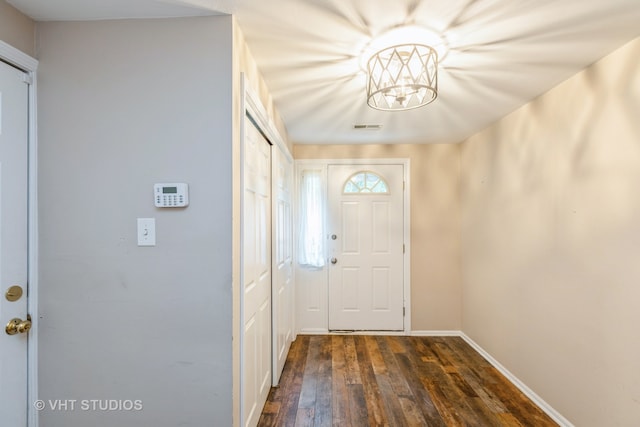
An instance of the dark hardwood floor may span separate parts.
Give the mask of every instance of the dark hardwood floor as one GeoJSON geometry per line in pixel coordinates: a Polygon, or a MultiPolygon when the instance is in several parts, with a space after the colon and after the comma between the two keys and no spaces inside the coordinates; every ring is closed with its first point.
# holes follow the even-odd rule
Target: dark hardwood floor
{"type": "Polygon", "coordinates": [[[331,335],[327,336],[298,336],[289,353],[279,387],[272,388],[260,419],[258,426],[453,426],[531,426],[540,427],[557,425],[460,337],[426,337],[331,335]]]}

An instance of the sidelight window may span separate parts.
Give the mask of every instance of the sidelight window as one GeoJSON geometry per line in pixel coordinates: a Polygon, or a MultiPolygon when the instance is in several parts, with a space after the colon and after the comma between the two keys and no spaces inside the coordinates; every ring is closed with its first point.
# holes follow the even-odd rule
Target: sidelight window
{"type": "Polygon", "coordinates": [[[324,246],[324,219],[325,203],[323,189],[323,175],[321,170],[304,170],[302,173],[300,191],[300,224],[298,248],[298,261],[301,266],[314,269],[321,268],[325,265],[324,246]]]}

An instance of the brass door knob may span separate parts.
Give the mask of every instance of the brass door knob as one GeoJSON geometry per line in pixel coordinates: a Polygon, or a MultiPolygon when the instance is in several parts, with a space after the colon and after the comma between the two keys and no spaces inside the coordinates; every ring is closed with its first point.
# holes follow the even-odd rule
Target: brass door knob
{"type": "Polygon", "coordinates": [[[22,320],[19,318],[14,318],[9,321],[6,326],[5,330],[8,335],[12,335],[26,333],[31,329],[32,323],[30,319],[22,320]]]}

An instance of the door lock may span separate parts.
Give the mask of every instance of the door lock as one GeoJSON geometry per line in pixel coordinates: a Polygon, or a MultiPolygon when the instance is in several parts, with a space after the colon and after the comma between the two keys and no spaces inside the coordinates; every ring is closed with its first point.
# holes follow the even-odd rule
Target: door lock
{"type": "Polygon", "coordinates": [[[30,316],[28,314],[27,319],[23,320],[19,318],[14,318],[10,320],[7,324],[5,328],[6,333],[9,335],[21,334],[26,333],[31,329],[32,324],[30,316]]]}
{"type": "Polygon", "coordinates": [[[17,285],[13,285],[6,291],[5,296],[6,299],[11,302],[14,302],[18,300],[22,297],[23,293],[23,288],[17,285]]]}

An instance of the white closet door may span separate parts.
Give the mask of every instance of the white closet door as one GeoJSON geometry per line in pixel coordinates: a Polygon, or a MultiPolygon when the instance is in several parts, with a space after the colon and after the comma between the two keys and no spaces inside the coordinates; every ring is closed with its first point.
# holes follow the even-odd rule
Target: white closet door
{"type": "Polygon", "coordinates": [[[274,204],[273,215],[274,219],[273,266],[273,290],[272,294],[273,314],[273,368],[274,372],[273,385],[277,385],[291,344],[294,338],[294,303],[292,247],[292,220],[293,162],[279,149],[274,149],[273,154],[273,186],[274,204]]]}
{"type": "Polygon", "coordinates": [[[245,118],[245,135],[243,143],[243,187],[242,252],[243,256],[242,275],[243,296],[242,305],[243,336],[242,341],[242,369],[243,385],[242,390],[243,426],[256,426],[272,383],[272,353],[271,348],[272,334],[271,311],[272,258],[271,227],[271,148],[269,143],[249,119],[245,118]]]}

